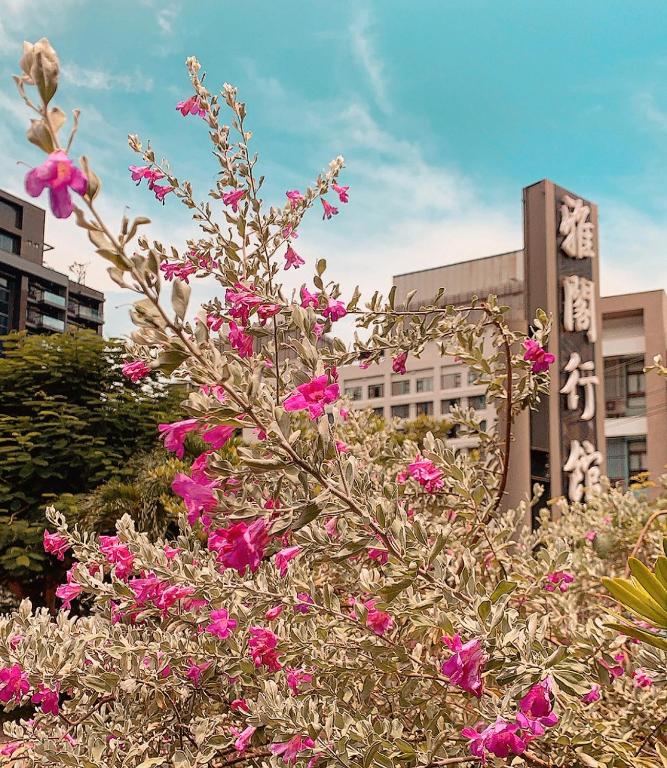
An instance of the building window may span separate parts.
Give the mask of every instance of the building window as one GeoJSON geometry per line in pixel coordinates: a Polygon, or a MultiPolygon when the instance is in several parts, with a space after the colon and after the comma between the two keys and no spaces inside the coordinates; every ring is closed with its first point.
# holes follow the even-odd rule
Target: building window
{"type": "Polygon", "coordinates": [[[9,283],[8,278],[0,275],[0,335],[8,334],[9,330],[10,298],[9,283]]]}
{"type": "Polygon", "coordinates": [[[16,255],[20,254],[20,237],[17,236],[3,230],[0,230],[0,250],[16,255]]]}
{"type": "Polygon", "coordinates": [[[416,385],[416,393],[425,392],[429,392],[433,390],[433,378],[434,377],[430,376],[425,377],[417,378],[415,383],[416,385]]]}
{"type": "Polygon", "coordinates": [[[346,386],[343,393],[353,401],[357,401],[362,399],[362,385],[356,385],[354,386],[346,386]]]}
{"type": "Polygon", "coordinates": [[[486,432],[487,428],[487,421],[486,419],[482,419],[479,424],[479,428],[481,432],[486,432]]]}
{"type": "Polygon", "coordinates": [[[410,393],[410,381],[408,379],[404,380],[392,381],[391,390],[392,396],[396,396],[405,395],[410,393]]]}
{"type": "Polygon", "coordinates": [[[643,371],[644,363],[642,359],[639,363],[635,362],[627,365],[626,370],[626,409],[627,415],[632,416],[644,414],[646,410],[645,381],[645,375],[643,371]]]}
{"type": "Polygon", "coordinates": [[[20,229],[22,226],[22,210],[21,206],[16,205],[6,200],[0,199],[0,219],[1,219],[11,226],[20,229]]]}
{"type": "Polygon", "coordinates": [[[455,373],[447,372],[443,372],[441,375],[441,389],[448,389],[457,388],[461,386],[461,375],[459,372],[455,373]]]}
{"type": "Polygon", "coordinates": [[[607,455],[607,473],[611,483],[620,483],[627,485],[633,475],[647,471],[647,444],[645,435],[631,438],[610,438],[606,441],[607,455]]]}
{"type": "Polygon", "coordinates": [[[475,395],[468,398],[469,407],[478,410],[482,410],[486,408],[486,395],[483,394],[479,395],[475,395]]]}
{"type": "Polygon", "coordinates": [[[405,404],[401,405],[395,405],[391,407],[392,418],[401,418],[405,419],[409,418],[410,414],[410,408],[409,404],[405,404]]]}
{"type": "Polygon", "coordinates": [[[381,418],[384,418],[384,408],[382,407],[375,407],[377,408],[373,408],[373,413],[377,416],[381,418]]]}
{"type": "Polygon", "coordinates": [[[457,407],[460,403],[460,398],[450,398],[441,400],[441,414],[446,415],[450,413],[451,409],[457,407]]]}
{"type": "Polygon", "coordinates": [[[475,371],[471,370],[469,370],[467,374],[467,381],[469,385],[474,385],[477,381],[478,375],[475,371]]]}
{"type": "Polygon", "coordinates": [[[643,372],[644,362],[644,355],[633,356],[604,358],[604,378],[606,409],[606,417],[611,418],[616,418],[628,416],[637,416],[645,414],[646,410],[645,376],[643,372]]]}
{"type": "Polygon", "coordinates": [[[631,476],[647,471],[647,446],[646,439],[633,439],[628,441],[628,465],[630,477],[631,476]]]}
{"type": "Polygon", "coordinates": [[[416,416],[433,416],[434,409],[433,408],[433,401],[427,402],[416,403],[416,416]]]}
{"type": "Polygon", "coordinates": [[[372,384],[368,386],[368,399],[376,399],[384,397],[384,384],[380,383],[381,384],[372,384]]]}

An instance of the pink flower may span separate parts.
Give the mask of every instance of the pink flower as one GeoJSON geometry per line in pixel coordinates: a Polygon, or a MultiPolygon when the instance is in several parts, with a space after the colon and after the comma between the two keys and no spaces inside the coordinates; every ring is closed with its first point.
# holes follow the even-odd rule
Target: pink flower
{"type": "Polygon", "coordinates": [[[73,206],[70,194],[70,188],[80,195],[84,195],[87,191],[88,185],[87,179],[81,170],[74,166],[64,151],[59,150],[50,153],[46,161],[28,172],[25,178],[25,186],[27,193],[33,197],[39,197],[45,188],[49,188],[50,205],[55,218],[67,218],[73,213],[73,206]]]}
{"type": "Polygon", "coordinates": [[[642,688],[647,688],[652,686],[654,682],[653,677],[648,674],[644,669],[638,668],[634,673],[633,679],[636,686],[642,688]]]}
{"type": "Polygon", "coordinates": [[[172,547],[168,544],[164,544],[163,549],[164,553],[168,560],[174,559],[182,550],[178,547],[172,547]]]}
{"type": "Polygon", "coordinates": [[[236,427],[223,425],[218,425],[205,430],[202,436],[204,441],[211,445],[213,450],[217,450],[224,446],[233,436],[236,431],[236,427]]]}
{"type": "Polygon", "coordinates": [[[335,445],[336,451],[341,454],[350,453],[350,448],[347,444],[340,440],[336,440],[335,445]]]}
{"type": "Polygon", "coordinates": [[[367,550],[367,554],[370,559],[377,562],[381,566],[385,565],[388,561],[388,553],[385,549],[375,548],[370,548],[367,550]]]}
{"type": "Polygon", "coordinates": [[[186,677],[190,679],[196,687],[200,686],[202,676],[205,671],[211,666],[211,662],[204,662],[200,664],[197,664],[191,661],[186,671],[186,677]]]}
{"type": "Polygon", "coordinates": [[[574,582],[574,576],[570,573],[566,571],[556,571],[547,575],[544,587],[545,591],[554,592],[557,587],[559,591],[563,593],[567,592],[570,584],[574,582]]]}
{"type": "Polygon", "coordinates": [[[283,611],[284,607],[282,604],[279,604],[267,610],[265,614],[265,620],[273,620],[280,616],[283,611]]]}
{"type": "Polygon", "coordinates": [[[408,352],[402,352],[394,357],[392,361],[392,369],[395,373],[400,374],[406,374],[406,363],[408,356],[408,352]]]}
{"type": "Polygon", "coordinates": [[[303,683],[307,683],[312,681],[312,674],[307,672],[302,669],[286,668],[285,672],[288,686],[293,695],[297,695],[299,691],[299,686],[303,683]]]}
{"type": "Polygon", "coordinates": [[[249,525],[242,521],[226,529],[217,529],[210,534],[208,540],[208,548],[217,553],[217,561],[227,568],[235,569],[239,574],[243,574],[247,566],[252,572],[256,571],[264,555],[266,547],[269,542],[269,537],[264,519],[260,518],[249,525]]]}
{"type": "Polygon", "coordinates": [[[600,685],[595,682],[592,686],[590,691],[581,697],[583,702],[587,704],[593,703],[597,701],[601,698],[600,689],[600,685]]]}
{"type": "Polygon", "coordinates": [[[244,752],[247,748],[251,741],[252,737],[256,730],[256,727],[251,726],[247,726],[243,731],[239,731],[237,728],[233,727],[230,729],[233,735],[237,736],[234,745],[235,749],[239,752],[244,752]]]}
{"type": "Polygon", "coordinates": [[[314,602],[313,598],[309,594],[305,592],[298,592],[297,597],[298,601],[294,608],[296,612],[303,614],[309,613],[310,607],[314,602]]]}
{"type": "Polygon", "coordinates": [[[156,199],[164,205],[165,198],[167,194],[171,193],[174,189],[174,187],[167,185],[158,185],[154,184],[152,188],[155,195],[156,199]]]}
{"type": "Polygon", "coordinates": [[[455,653],[441,665],[442,674],[449,679],[450,683],[480,698],[483,692],[483,681],[481,676],[487,657],[483,650],[481,639],[473,639],[463,644],[460,635],[456,635],[443,637],[443,642],[455,653]]]}
{"type": "Polygon", "coordinates": [[[193,115],[205,117],[206,113],[205,109],[202,107],[198,96],[194,95],[187,99],[178,103],[176,106],[176,110],[181,112],[182,116],[193,115]]]}
{"type": "Polygon", "coordinates": [[[184,442],[187,434],[198,429],[199,423],[197,419],[188,419],[168,424],[164,423],[158,425],[158,429],[160,436],[164,441],[164,448],[174,453],[178,458],[182,459],[184,455],[184,442]]]}
{"type": "Polygon", "coordinates": [[[442,489],[444,485],[444,477],[442,471],[430,460],[417,455],[415,461],[408,465],[407,471],[427,492],[432,493],[436,492],[442,489]]]}
{"type": "Polygon", "coordinates": [[[229,325],[228,339],[231,345],[239,354],[240,358],[247,358],[252,356],[253,352],[253,337],[245,332],[232,321],[229,325]]]}
{"type": "Polygon", "coordinates": [[[232,711],[237,713],[241,712],[250,713],[250,709],[245,699],[239,698],[240,699],[235,699],[230,703],[230,707],[232,711]]]}
{"type": "Polygon", "coordinates": [[[138,167],[138,166],[131,165],[128,169],[130,170],[132,180],[136,181],[138,186],[143,179],[147,179],[149,189],[153,189],[156,181],[164,178],[164,173],[156,169],[153,169],[149,166],[138,167]]]}
{"type": "Polygon", "coordinates": [[[160,265],[159,269],[164,275],[165,280],[169,282],[175,278],[189,284],[189,277],[197,271],[197,268],[194,264],[190,263],[181,264],[177,262],[171,262],[163,261],[160,265]]]}
{"type": "Polygon", "coordinates": [[[366,624],[376,635],[383,635],[394,627],[394,621],[390,614],[375,608],[375,601],[372,599],[363,603],[367,610],[366,624]]]}
{"type": "Polygon", "coordinates": [[[274,672],[279,670],[283,667],[279,661],[277,652],[278,638],[272,631],[260,626],[252,626],[250,629],[250,638],[248,642],[251,657],[256,667],[267,666],[268,670],[274,672]]]}
{"type": "Polygon", "coordinates": [[[224,204],[231,206],[233,212],[237,212],[240,200],[244,198],[248,190],[242,188],[233,190],[222,195],[222,200],[224,204]]]}
{"type": "Polygon", "coordinates": [[[622,653],[618,653],[614,656],[614,660],[618,663],[615,665],[608,663],[602,656],[598,661],[608,671],[612,679],[615,679],[623,676],[625,672],[624,666],[623,665],[625,661],[625,655],[622,653]]]}
{"type": "Polygon", "coordinates": [[[301,551],[301,546],[290,546],[279,551],[275,556],[275,563],[282,578],[285,577],[288,569],[288,565],[291,560],[298,556],[301,551]]]}
{"type": "Polygon", "coordinates": [[[71,608],[71,601],[80,595],[83,589],[79,584],[74,581],[75,571],[74,567],[68,571],[66,576],[67,580],[66,584],[59,585],[54,594],[63,601],[63,609],[67,610],[71,608]]]}
{"type": "Polygon", "coordinates": [[[0,756],[6,756],[11,757],[15,751],[16,751],[22,746],[22,742],[18,741],[12,742],[7,742],[3,744],[0,748],[0,756]]]}
{"type": "Polygon", "coordinates": [[[532,372],[537,373],[547,371],[549,366],[555,361],[555,355],[545,351],[538,342],[533,339],[525,339],[523,345],[525,350],[524,355],[524,360],[532,362],[532,372]]]}
{"type": "Polygon", "coordinates": [[[330,204],[325,198],[320,198],[323,208],[323,219],[329,220],[333,216],[338,214],[338,209],[330,204]]]}
{"type": "Polygon", "coordinates": [[[268,319],[274,316],[280,312],[282,308],[280,304],[272,303],[262,303],[258,306],[257,313],[261,320],[261,324],[264,325],[268,319]]]}
{"type": "Polygon", "coordinates": [[[312,307],[316,309],[319,307],[319,295],[311,293],[306,287],[307,286],[303,285],[300,290],[301,304],[302,308],[312,307]]]}
{"type": "Polygon", "coordinates": [[[307,410],[311,421],[324,414],[325,406],[336,401],[340,395],[339,385],[335,383],[329,383],[328,375],[322,375],[297,387],[295,391],[284,400],[283,405],[284,409],[289,412],[303,410],[307,410]]]}
{"type": "Polygon", "coordinates": [[[46,714],[59,715],[59,688],[51,689],[40,683],[39,690],[31,698],[31,704],[39,705],[42,712],[46,714]]]}
{"type": "Polygon", "coordinates": [[[285,265],[284,270],[288,270],[291,266],[296,269],[305,264],[305,260],[293,249],[291,245],[288,245],[285,255],[285,265]]]}
{"type": "Polygon", "coordinates": [[[287,240],[292,239],[298,239],[299,237],[298,233],[290,224],[282,229],[282,234],[283,238],[287,240]]]}
{"type": "Polygon", "coordinates": [[[312,738],[305,736],[297,735],[288,741],[283,743],[273,743],[269,745],[272,754],[282,757],[283,761],[288,765],[294,765],[299,757],[299,753],[313,747],[315,743],[312,738]]]}
{"type": "Polygon", "coordinates": [[[29,681],[27,675],[19,664],[16,663],[8,667],[0,668],[0,702],[7,703],[13,698],[16,703],[20,703],[23,696],[29,691],[30,687],[29,681]]]}
{"type": "Polygon", "coordinates": [[[224,322],[224,318],[211,314],[207,314],[206,319],[206,324],[209,329],[218,332],[221,328],[224,322]]]}
{"type": "Polygon", "coordinates": [[[525,751],[528,741],[519,735],[520,727],[517,723],[510,723],[499,717],[496,722],[488,726],[480,732],[473,728],[467,727],[461,730],[462,735],[470,740],[470,749],[472,754],[481,759],[484,764],[486,760],[486,753],[489,752],[498,757],[505,758],[511,755],[520,755],[525,751]]]}
{"type": "Polygon", "coordinates": [[[345,408],[339,408],[339,413],[341,420],[345,422],[349,417],[350,412],[349,409],[345,408]]]}
{"type": "Polygon", "coordinates": [[[590,530],[585,533],[584,537],[587,541],[591,543],[595,540],[597,536],[597,532],[593,530],[590,530]]]}
{"type": "Polygon", "coordinates": [[[211,511],[218,503],[215,491],[218,486],[217,480],[207,480],[200,476],[196,478],[179,472],[175,476],[171,486],[173,493],[183,498],[188,514],[188,522],[193,526],[201,514],[211,511]]]}
{"type": "Polygon", "coordinates": [[[262,303],[262,298],[255,293],[254,289],[241,283],[236,283],[233,288],[227,288],[225,294],[225,301],[230,307],[229,314],[234,318],[240,321],[242,325],[247,325],[249,320],[250,313],[258,308],[262,303]]]}
{"type": "Polygon", "coordinates": [[[324,324],[316,322],[312,325],[312,330],[314,335],[317,339],[321,338],[322,335],[324,330],[324,324]]]}
{"type": "Polygon", "coordinates": [[[291,205],[292,209],[296,209],[303,200],[305,200],[304,196],[297,190],[286,190],[286,195],[291,205]]]}
{"type": "Polygon", "coordinates": [[[553,711],[553,696],[550,676],[532,686],[520,701],[519,706],[520,711],[517,715],[517,722],[524,728],[531,731],[533,735],[540,736],[545,732],[545,728],[554,726],[558,721],[558,717],[553,711]]]}
{"type": "Polygon", "coordinates": [[[342,301],[338,300],[330,299],[326,307],[322,311],[322,315],[327,318],[332,322],[334,322],[344,317],[347,313],[345,305],[342,301]]]}
{"type": "Polygon", "coordinates": [[[340,186],[336,183],[332,183],[332,187],[334,191],[338,194],[339,199],[341,203],[347,203],[349,200],[348,189],[349,191],[349,186],[340,186]]]}
{"type": "Polygon", "coordinates": [[[227,609],[221,609],[210,612],[210,618],[211,620],[206,629],[207,633],[212,634],[223,640],[228,638],[237,626],[237,621],[230,618],[227,609]]]}
{"type": "Polygon", "coordinates": [[[117,578],[123,580],[127,578],[133,569],[133,556],[126,545],[119,542],[118,536],[100,536],[100,550],[106,556],[108,563],[115,565],[115,574],[117,578]]]}
{"type": "Polygon", "coordinates": [[[56,532],[52,534],[45,528],[43,536],[43,547],[45,552],[55,555],[59,561],[63,561],[65,553],[69,547],[69,542],[60,534],[56,532]]]}
{"type": "Polygon", "coordinates": [[[123,364],[122,369],[122,374],[133,382],[137,382],[149,375],[151,370],[147,364],[139,359],[135,361],[129,361],[123,364]]]}

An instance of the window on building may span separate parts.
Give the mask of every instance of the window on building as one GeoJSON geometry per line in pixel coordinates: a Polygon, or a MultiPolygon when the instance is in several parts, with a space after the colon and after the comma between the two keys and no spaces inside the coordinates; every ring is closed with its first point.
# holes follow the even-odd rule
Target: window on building
{"type": "Polygon", "coordinates": [[[647,444],[645,435],[629,438],[623,437],[606,439],[607,463],[607,473],[611,483],[621,483],[626,485],[634,475],[647,471],[647,444]]]}
{"type": "Polygon", "coordinates": [[[409,394],[410,390],[410,379],[393,381],[392,380],[391,390],[392,396],[397,396],[409,394]]]}
{"type": "Polygon", "coordinates": [[[629,416],[644,414],[646,409],[645,380],[645,375],[643,371],[644,363],[643,358],[641,361],[628,364],[626,368],[626,414],[629,416]]]}
{"type": "Polygon", "coordinates": [[[628,465],[630,477],[631,476],[647,471],[647,444],[645,438],[628,440],[628,465]]]}
{"type": "Polygon", "coordinates": [[[376,399],[384,397],[384,386],[383,382],[378,384],[374,384],[368,385],[368,399],[376,399]]]}
{"type": "Polygon", "coordinates": [[[9,278],[0,275],[0,335],[3,335],[9,332],[10,297],[9,286],[9,278]]]}
{"type": "Polygon", "coordinates": [[[460,372],[455,372],[457,373],[443,371],[441,374],[441,388],[446,389],[457,388],[461,386],[461,376],[460,372]]]}
{"type": "Polygon", "coordinates": [[[362,385],[354,385],[352,386],[346,386],[343,393],[353,401],[362,400],[362,385]]]}
{"type": "Polygon", "coordinates": [[[22,207],[6,200],[0,199],[0,219],[8,223],[7,224],[16,228],[21,228],[22,224],[22,207]]]}
{"type": "Polygon", "coordinates": [[[19,237],[10,233],[0,229],[0,250],[16,255],[20,254],[20,246],[21,242],[19,237]]]}
{"type": "Polygon", "coordinates": [[[433,408],[433,401],[426,402],[416,403],[416,416],[433,416],[434,409],[433,408]]]}
{"type": "Polygon", "coordinates": [[[486,397],[485,393],[480,395],[475,395],[468,398],[469,407],[478,410],[482,410],[486,408],[486,397]]]}
{"type": "Polygon", "coordinates": [[[430,376],[423,377],[417,378],[415,383],[416,393],[425,392],[429,392],[433,390],[433,378],[434,377],[430,376]]]}
{"type": "Polygon", "coordinates": [[[409,404],[404,404],[400,405],[395,405],[391,407],[392,418],[401,418],[405,419],[409,418],[410,414],[410,408],[409,404]]]}
{"type": "Polygon", "coordinates": [[[382,407],[375,407],[377,408],[373,408],[373,413],[377,416],[381,418],[384,418],[384,408],[382,407]]]}
{"type": "Polygon", "coordinates": [[[604,379],[606,410],[606,417],[613,418],[643,415],[646,411],[645,377],[643,369],[645,363],[643,354],[621,357],[610,357],[604,359],[604,379]]]}
{"type": "Polygon", "coordinates": [[[487,421],[488,420],[484,419],[480,421],[480,431],[485,432],[486,432],[487,428],[487,421]]]}
{"type": "Polygon", "coordinates": [[[467,381],[469,385],[473,385],[475,384],[477,380],[477,376],[478,376],[476,372],[472,370],[469,370],[467,374],[467,381]]]}
{"type": "Polygon", "coordinates": [[[455,424],[450,427],[447,433],[447,438],[452,439],[456,438],[459,436],[460,426],[461,425],[455,424]]]}
{"type": "Polygon", "coordinates": [[[451,409],[458,406],[460,403],[460,398],[450,398],[441,400],[441,414],[445,415],[449,414],[451,409]]]}

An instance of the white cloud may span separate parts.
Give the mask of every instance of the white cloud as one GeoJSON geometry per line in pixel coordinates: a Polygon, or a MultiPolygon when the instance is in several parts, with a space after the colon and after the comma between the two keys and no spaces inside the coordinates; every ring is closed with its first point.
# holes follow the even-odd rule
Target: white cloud
{"type": "Polygon", "coordinates": [[[63,80],[78,87],[96,90],[118,90],[137,93],[152,91],[154,83],[153,79],[138,72],[132,73],[113,73],[98,69],[82,67],[75,64],[62,64],[61,71],[63,80]]]}
{"type": "Polygon", "coordinates": [[[364,71],[371,87],[377,105],[385,112],[389,111],[390,105],[387,96],[387,90],[385,80],[385,68],[384,63],[376,51],[375,42],[372,36],[371,19],[368,9],[363,9],[353,16],[349,29],[353,52],[364,71]]]}

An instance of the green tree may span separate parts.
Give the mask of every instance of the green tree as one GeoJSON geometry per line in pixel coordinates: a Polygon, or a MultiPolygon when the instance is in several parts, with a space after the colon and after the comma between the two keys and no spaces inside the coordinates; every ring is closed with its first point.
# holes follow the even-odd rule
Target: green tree
{"type": "Polygon", "coordinates": [[[18,332],[1,338],[3,355],[0,359],[0,578],[22,580],[42,573],[47,560],[42,550],[41,537],[45,524],[44,509],[47,502],[62,494],[84,493],[107,481],[121,482],[134,474],[127,461],[133,454],[152,450],[158,442],[157,422],[175,419],[184,392],[176,387],[153,381],[136,384],[127,380],[121,373],[121,342],[105,340],[93,332],[84,330],[52,335],[27,335],[18,332]]]}

